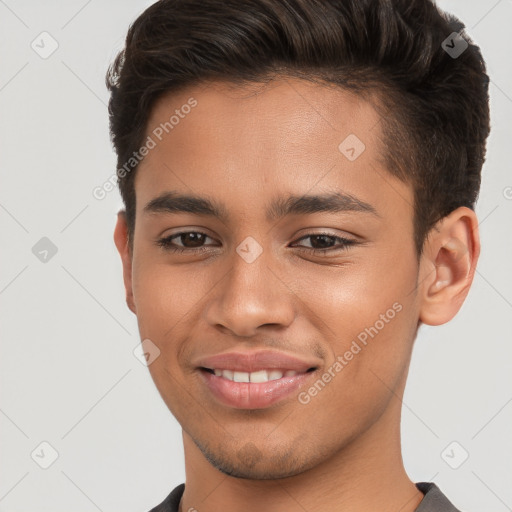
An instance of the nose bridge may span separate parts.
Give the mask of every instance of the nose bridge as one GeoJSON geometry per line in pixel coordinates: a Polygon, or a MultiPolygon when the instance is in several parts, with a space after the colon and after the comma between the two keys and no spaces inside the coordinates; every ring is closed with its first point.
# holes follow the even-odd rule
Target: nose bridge
{"type": "Polygon", "coordinates": [[[208,322],[212,325],[221,325],[240,336],[251,336],[259,326],[270,324],[282,326],[288,325],[293,321],[294,315],[293,303],[287,293],[287,289],[271,269],[275,267],[270,246],[264,247],[263,236],[261,244],[255,237],[247,236],[235,247],[233,252],[230,256],[230,270],[220,284],[218,292],[209,307],[207,315],[208,322]]]}
{"type": "Polygon", "coordinates": [[[232,270],[229,279],[231,285],[238,294],[245,289],[250,291],[249,296],[255,297],[262,295],[268,296],[272,290],[269,287],[269,283],[268,274],[272,274],[269,268],[272,266],[272,255],[269,240],[264,241],[262,236],[258,237],[261,243],[255,238],[251,236],[247,236],[236,246],[231,259],[232,270]]]}

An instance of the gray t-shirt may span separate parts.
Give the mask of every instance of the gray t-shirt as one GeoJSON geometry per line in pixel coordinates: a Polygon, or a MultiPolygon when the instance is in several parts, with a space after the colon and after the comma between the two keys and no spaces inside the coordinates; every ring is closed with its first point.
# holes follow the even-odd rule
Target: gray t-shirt
{"type": "MultiPolygon", "coordinates": [[[[420,482],[415,484],[418,489],[425,495],[415,512],[460,512],[447,498],[441,491],[437,485],[431,482],[420,482]]],[[[173,490],[161,504],[153,508],[149,512],[179,512],[179,504],[186,484],[182,483],[175,488],[173,490]]]]}

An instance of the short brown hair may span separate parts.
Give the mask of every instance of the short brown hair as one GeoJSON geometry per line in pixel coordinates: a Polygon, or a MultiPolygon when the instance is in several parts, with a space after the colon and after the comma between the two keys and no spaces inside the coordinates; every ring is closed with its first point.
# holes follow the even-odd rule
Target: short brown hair
{"type": "MultiPolygon", "coordinates": [[[[111,93],[109,108],[111,138],[117,153],[119,169],[142,144],[151,109],[160,95],[203,82],[217,79],[238,84],[264,81],[274,77],[289,76],[333,84],[369,98],[372,91],[380,98],[377,108],[382,117],[384,143],[387,148],[383,160],[389,172],[412,185],[414,190],[414,223],[417,254],[421,254],[425,237],[434,224],[459,206],[474,207],[478,196],[490,125],[488,88],[489,80],[480,50],[464,32],[465,25],[455,16],[443,12],[430,0],[160,0],[145,10],[129,28],[124,49],[119,53],[107,72],[106,83],[111,93]],[[457,58],[449,54],[441,44],[456,31],[469,45],[457,58]]],[[[119,188],[124,202],[131,242],[135,223],[135,168],[122,178],[118,175],[119,188]]]]}

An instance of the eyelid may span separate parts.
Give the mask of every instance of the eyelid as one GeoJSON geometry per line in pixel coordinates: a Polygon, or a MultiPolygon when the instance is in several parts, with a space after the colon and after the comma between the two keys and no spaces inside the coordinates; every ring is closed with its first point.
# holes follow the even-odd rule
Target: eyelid
{"type": "Polygon", "coordinates": [[[164,235],[158,235],[155,237],[155,241],[176,237],[179,235],[191,233],[195,233],[204,235],[212,239],[216,238],[210,234],[208,229],[201,226],[197,226],[189,227],[185,226],[185,227],[174,228],[178,231],[169,230],[167,229],[163,231],[164,235]]]}
{"type": "Polygon", "coordinates": [[[314,227],[312,232],[307,230],[296,239],[298,241],[308,237],[317,236],[326,236],[339,239],[358,241],[358,237],[354,235],[350,234],[346,232],[341,233],[332,232],[327,229],[322,230],[321,227],[319,231],[314,231],[314,227]]]}
{"type": "Polygon", "coordinates": [[[295,244],[305,239],[311,238],[317,236],[326,236],[333,239],[338,243],[333,247],[326,248],[322,249],[318,249],[311,247],[298,246],[298,249],[308,251],[314,253],[331,253],[336,254],[341,251],[346,250],[348,247],[356,245],[360,243],[358,240],[352,237],[347,237],[326,232],[314,233],[316,232],[313,232],[305,234],[291,244],[295,244]],[[336,245],[340,245],[341,242],[341,247],[336,247],[336,245]]]}
{"type": "MultiPolygon", "coordinates": [[[[207,238],[216,241],[215,238],[204,232],[196,229],[187,229],[174,233],[156,238],[156,243],[161,245],[161,243],[167,241],[172,240],[173,243],[175,243],[175,239],[179,239],[181,235],[193,233],[203,235],[207,238]]],[[[193,248],[184,248],[188,250],[193,251],[193,248]]],[[[184,247],[179,245],[178,245],[178,247],[184,247]]]]}
{"type": "MultiPolygon", "coordinates": [[[[349,238],[325,231],[322,232],[307,232],[293,242],[292,247],[300,241],[317,236],[326,236],[338,242],[334,247],[322,248],[318,249],[313,247],[297,246],[298,251],[307,252],[314,255],[328,255],[332,256],[337,255],[341,252],[345,251],[350,247],[362,243],[351,237],[349,238]]],[[[211,245],[203,245],[199,247],[188,248],[182,245],[177,244],[173,239],[179,239],[181,235],[193,233],[202,235],[213,240],[216,240],[205,232],[194,229],[183,230],[157,239],[155,243],[163,249],[169,252],[195,254],[207,251],[211,245]]]]}
{"type": "MultiPolygon", "coordinates": [[[[354,242],[358,241],[354,238],[345,236],[325,231],[320,232],[306,232],[298,238],[292,243],[295,243],[309,237],[318,236],[326,236],[334,238],[354,242]]],[[[183,234],[188,234],[192,233],[199,234],[203,235],[215,241],[215,238],[207,233],[196,228],[190,229],[185,228],[178,232],[163,236],[158,236],[156,239],[157,243],[160,240],[176,238],[183,234]]]]}

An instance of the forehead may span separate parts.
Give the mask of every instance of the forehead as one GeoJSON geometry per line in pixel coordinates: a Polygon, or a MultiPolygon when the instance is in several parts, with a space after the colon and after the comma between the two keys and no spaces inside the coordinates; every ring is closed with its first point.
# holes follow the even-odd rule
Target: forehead
{"type": "Polygon", "coordinates": [[[379,115],[371,103],[352,92],[295,78],[280,78],[265,84],[236,85],[225,82],[204,83],[161,97],[154,106],[148,122],[145,137],[153,138],[155,145],[139,166],[135,181],[138,212],[149,201],[166,189],[198,194],[216,195],[226,199],[236,194],[246,202],[274,195],[277,189],[293,194],[343,191],[369,202],[375,195],[376,180],[394,180],[383,166],[382,124],[379,115]]]}
{"type": "MultiPolygon", "coordinates": [[[[227,82],[207,82],[178,92],[165,95],[154,105],[147,126],[147,134],[151,133],[152,129],[167,121],[175,111],[189,110],[186,106],[192,97],[197,103],[190,113],[184,115],[170,132],[177,146],[190,136],[188,128],[194,131],[196,139],[215,142],[217,148],[222,143],[226,151],[236,156],[233,151],[236,147],[238,154],[258,151],[264,145],[267,152],[274,150],[292,150],[299,154],[310,151],[312,143],[331,151],[339,149],[331,146],[333,139],[341,142],[345,135],[356,134],[369,145],[375,146],[380,136],[380,117],[371,104],[355,93],[330,84],[319,84],[296,78],[282,77],[266,83],[251,83],[240,85],[227,82]],[[331,136],[326,139],[326,131],[331,136]]],[[[197,152],[202,148],[197,146],[197,152]]]]}

